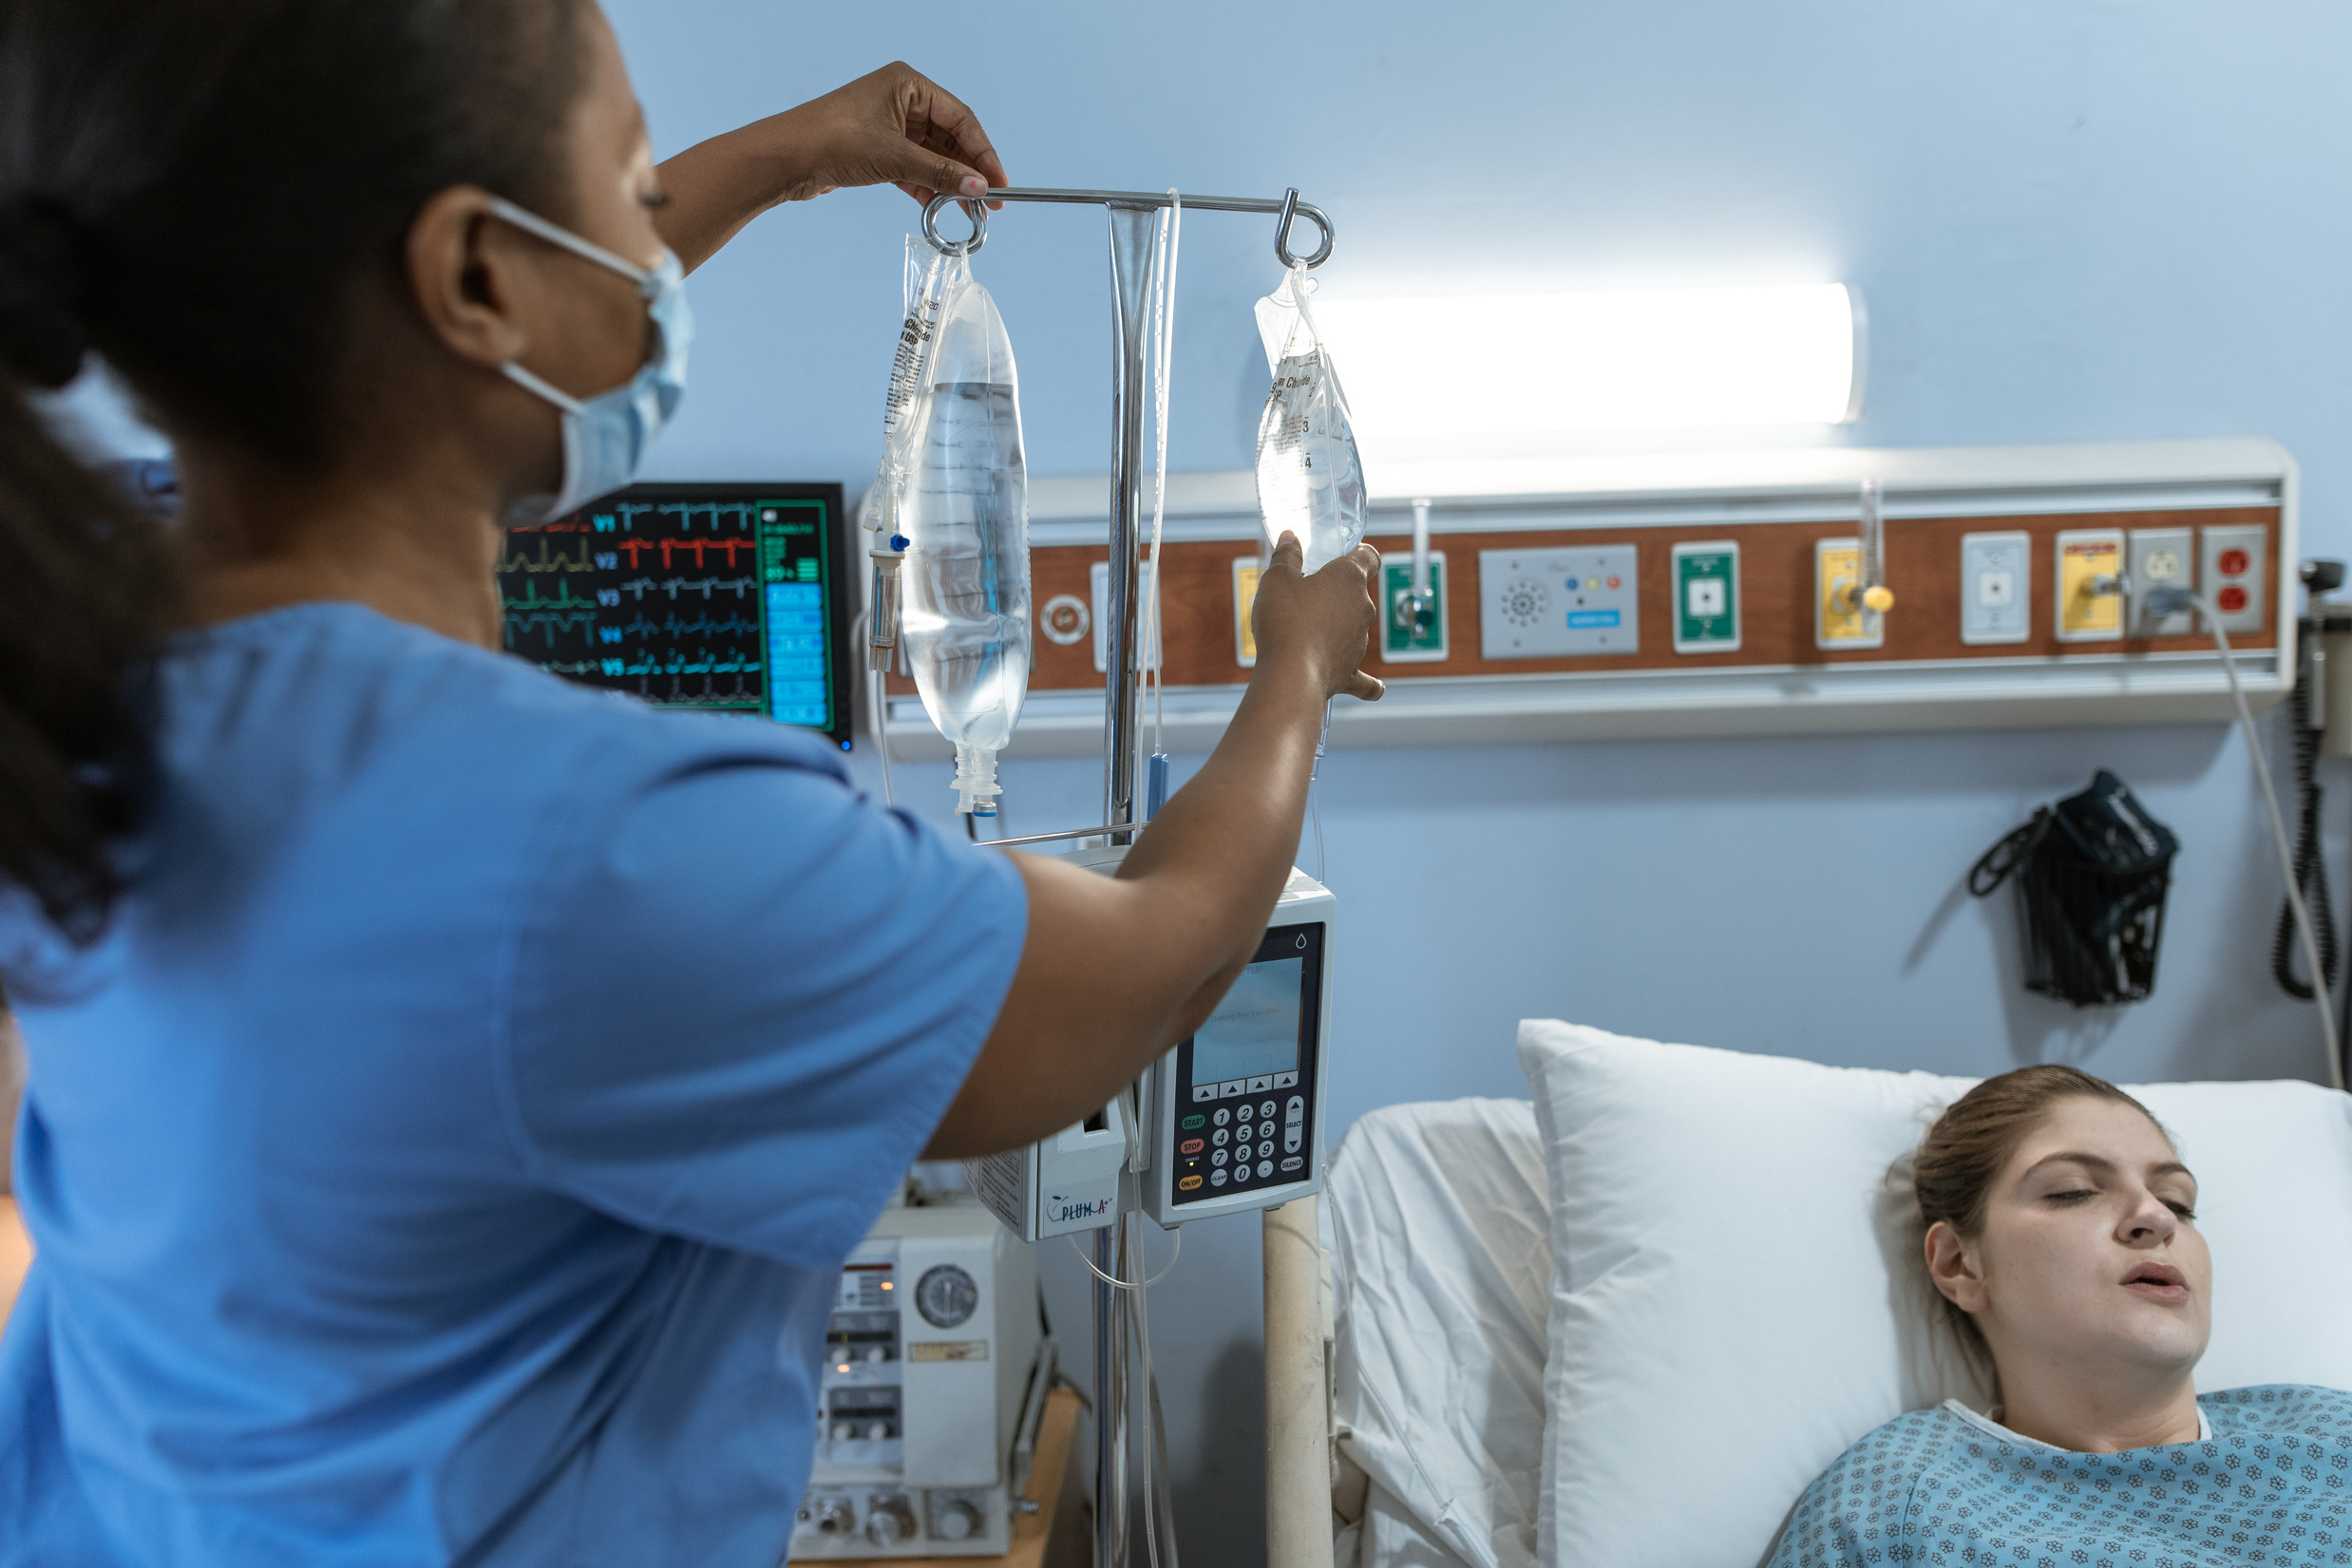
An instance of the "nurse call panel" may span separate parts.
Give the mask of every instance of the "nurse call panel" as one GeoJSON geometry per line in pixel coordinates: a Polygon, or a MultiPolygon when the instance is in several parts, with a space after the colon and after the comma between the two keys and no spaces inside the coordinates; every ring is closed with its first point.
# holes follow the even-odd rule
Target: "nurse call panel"
{"type": "Polygon", "coordinates": [[[542,525],[509,529],[499,571],[505,650],[566,679],[662,706],[755,717],[822,731],[846,751],[851,746],[846,548],[843,490],[838,483],[639,483],[542,525]]]}

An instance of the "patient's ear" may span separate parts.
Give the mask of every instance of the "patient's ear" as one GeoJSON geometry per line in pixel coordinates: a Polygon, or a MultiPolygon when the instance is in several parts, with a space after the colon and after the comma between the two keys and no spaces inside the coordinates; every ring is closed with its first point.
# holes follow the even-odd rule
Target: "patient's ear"
{"type": "Polygon", "coordinates": [[[1942,1294],[1962,1310],[1972,1313],[1982,1311],[1989,1301],[1982,1278],[1964,1240],[1948,1221],[1939,1221],[1928,1228],[1925,1240],[1925,1258],[1930,1278],[1942,1294]]]}

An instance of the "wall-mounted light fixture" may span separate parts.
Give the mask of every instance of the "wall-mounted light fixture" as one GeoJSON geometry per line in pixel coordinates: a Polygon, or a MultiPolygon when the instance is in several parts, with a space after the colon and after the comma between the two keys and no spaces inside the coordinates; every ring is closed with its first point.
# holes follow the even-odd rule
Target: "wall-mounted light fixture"
{"type": "Polygon", "coordinates": [[[1842,284],[1599,293],[1318,301],[1314,309],[1341,375],[1358,432],[1368,443],[1427,437],[1836,424],[1858,418],[1864,390],[1865,317],[1858,293],[1842,284]]]}

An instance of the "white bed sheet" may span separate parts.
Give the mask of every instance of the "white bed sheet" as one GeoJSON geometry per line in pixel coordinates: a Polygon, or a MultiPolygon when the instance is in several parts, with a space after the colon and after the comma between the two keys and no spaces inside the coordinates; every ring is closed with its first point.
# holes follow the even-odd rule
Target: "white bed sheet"
{"type": "Polygon", "coordinates": [[[1325,1185],[1334,1247],[1336,1411],[1342,1448],[1374,1483],[1366,1519],[1355,1532],[1360,1568],[1535,1568],[1551,1262],[1548,1183],[1532,1105],[1527,1101],[1472,1099],[1384,1107],[1358,1120],[1334,1155],[1325,1185]]]}

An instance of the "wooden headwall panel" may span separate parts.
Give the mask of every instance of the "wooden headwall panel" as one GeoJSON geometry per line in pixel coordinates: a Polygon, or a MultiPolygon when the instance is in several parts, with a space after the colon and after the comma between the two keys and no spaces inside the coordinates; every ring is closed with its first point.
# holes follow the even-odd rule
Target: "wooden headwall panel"
{"type": "MultiPolygon", "coordinates": [[[[1815,540],[1853,537],[1851,520],[1440,533],[1432,541],[1448,557],[1445,591],[1451,653],[1441,663],[1382,664],[1375,648],[1364,666],[1386,680],[1683,668],[1708,669],[2049,656],[2071,658],[2171,651],[2210,652],[2209,634],[2063,644],[2055,639],[2053,604],[2055,536],[2071,530],[2261,525],[2268,540],[2265,631],[2232,635],[2232,646],[2249,651],[2276,647],[2280,510],[2269,506],[1894,520],[1886,526],[1887,582],[1897,596],[1882,649],[1828,652],[1815,648],[1811,622],[1815,540]],[[1626,655],[1490,660],[1480,657],[1478,555],[1487,550],[1530,551],[1631,543],[1638,549],[1640,649],[1626,655]],[[1960,641],[1961,538],[1976,532],[2022,532],[2031,537],[2030,641],[1974,648],[1960,641]],[[1734,653],[1677,654],[1672,651],[1671,549],[1678,542],[1735,540],[1739,544],[1742,648],[1734,653]]],[[[1241,684],[1250,673],[1237,662],[1233,628],[1232,562],[1253,553],[1246,539],[1164,543],[1166,681],[1170,687],[1241,684]]],[[[1033,549],[1033,610],[1066,593],[1091,606],[1090,567],[1109,558],[1104,545],[1066,545],[1033,549]]],[[[1100,688],[1105,678],[1092,668],[1092,633],[1072,645],[1056,645],[1039,632],[1034,636],[1033,690],[1100,688]]],[[[1388,534],[1371,541],[1391,558],[1410,553],[1410,537],[1388,534]]],[[[913,682],[893,673],[889,690],[911,693],[913,682]]]]}

